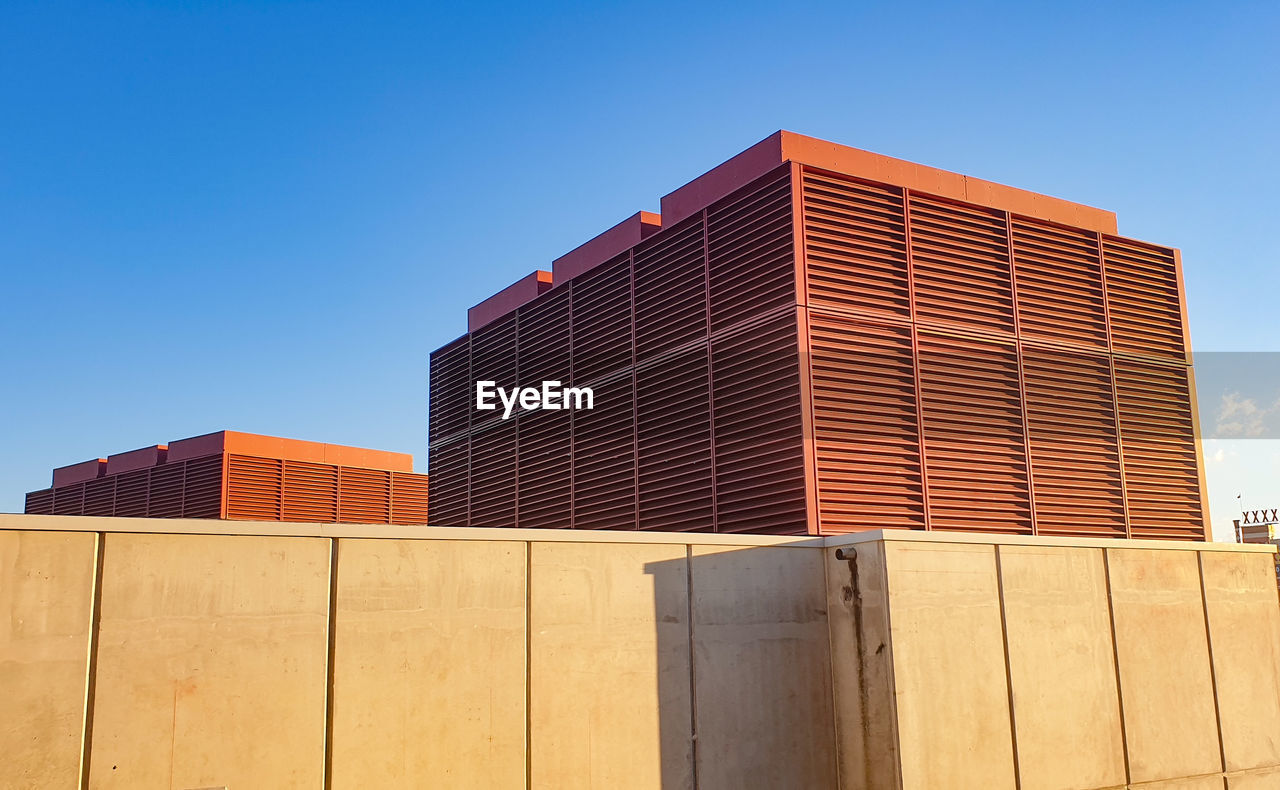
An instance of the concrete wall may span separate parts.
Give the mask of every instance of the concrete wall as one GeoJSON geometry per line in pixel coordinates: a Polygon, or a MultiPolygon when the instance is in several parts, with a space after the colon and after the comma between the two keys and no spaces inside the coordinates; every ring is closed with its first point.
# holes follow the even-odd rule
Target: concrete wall
{"type": "Polygon", "coordinates": [[[891,533],[856,537],[827,556],[842,788],[1082,790],[1113,788],[1280,788],[1280,616],[1271,555],[1225,545],[891,533]]]}
{"type": "Polygon", "coordinates": [[[1013,788],[1059,790],[1126,787],[1280,788],[1280,616],[1268,550],[1130,542],[1046,541],[904,534],[812,538],[377,527],[0,515],[0,788],[427,787],[456,788],[1013,788]],[[837,560],[836,542],[857,553],[837,560]]]}
{"type": "Polygon", "coordinates": [[[123,788],[717,788],[833,787],[836,769],[822,541],[772,538],[271,524],[0,515],[0,701],[0,788],[76,788],[123,788]]]}

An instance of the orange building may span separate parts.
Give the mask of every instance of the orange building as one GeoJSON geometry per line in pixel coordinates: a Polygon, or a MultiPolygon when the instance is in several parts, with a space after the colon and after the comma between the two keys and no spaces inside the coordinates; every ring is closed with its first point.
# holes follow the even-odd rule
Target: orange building
{"type": "Polygon", "coordinates": [[[113,455],[55,469],[51,488],[26,494],[26,513],[37,514],[392,524],[425,524],[427,519],[427,476],[413,473],[412,455],[229,431],[222,431],[113,455]]]}
{"type": "Polygon", "coordinates": [[[662,198],[660,214],[639,213],[468,311],[468,333],[431,354],[431,523],[453,525],[827,534],[885,528],[1204,540],[1207,526],[1190,351],[1178,250],[1119,236],[1112,212],[781,131],[662,198]],[[595,405],[590,411],[522,409],[512,416],[476,409],[476,381],[523,387],[550,380],[594,389],[595,405]]]}

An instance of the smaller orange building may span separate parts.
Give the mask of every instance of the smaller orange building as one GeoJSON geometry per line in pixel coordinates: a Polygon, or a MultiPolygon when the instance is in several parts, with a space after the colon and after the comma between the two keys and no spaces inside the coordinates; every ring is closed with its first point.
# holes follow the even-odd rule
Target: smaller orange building
{"type": "Polygon", "coordinates": [[[53,471],[52,487],[26,494],[25,513],[38,514],[344,523],[421,524],[427,523],[427,475],[413,473],[413,456],[406,454],[229,431],[221,431],[61,467],[53,471]]]}

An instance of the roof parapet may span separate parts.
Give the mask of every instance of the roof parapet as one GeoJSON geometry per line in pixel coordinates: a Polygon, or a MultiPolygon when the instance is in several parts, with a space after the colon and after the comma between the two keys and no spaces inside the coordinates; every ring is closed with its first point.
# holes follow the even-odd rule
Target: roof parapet
{"type": "Polygon", "coordinates": [[[624,252],[660,230],[662,226],[661,216],[652,212],[640,211],[553,261],[552,268],[554,286],[560,286],[576,276],[595,267],[624,252]]]}
{"type": "Polygon", "coordinates": [[[472,332],[507,314],[552,288],[552,271],[537,270],[491,296],[480,303],[468,309],[468,332],[472,332]]]}

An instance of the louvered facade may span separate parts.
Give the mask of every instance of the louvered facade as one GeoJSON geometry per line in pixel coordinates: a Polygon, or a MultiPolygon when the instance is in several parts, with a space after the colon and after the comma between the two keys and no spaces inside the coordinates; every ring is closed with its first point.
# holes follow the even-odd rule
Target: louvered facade
{"type": "Polygon", "coordinates": [[[231,432],[220,432],[55,470],[53,487],[26,495],[26,513],[41,514],[166,518],[193,518],[327,523],[426,524],[428,502],[427,475],[413,474],[411,457],[400,454],[231,432]]]}
{"type": "Polygon", "coordinates": [[[663,199],[660,228],[620,225],[555,264],[573,275],[431,355],[432,524],[814,534],[889,528],[1204,540],[1207,523],[1179,259],[1173,249],[1117,237],[1114,214],[781,132],[663,199]],[[485,378],[508,388],[555,380],[596,391],[594,410],[477,411],[474,382],[485,378]]]}

